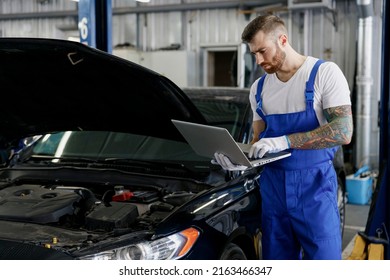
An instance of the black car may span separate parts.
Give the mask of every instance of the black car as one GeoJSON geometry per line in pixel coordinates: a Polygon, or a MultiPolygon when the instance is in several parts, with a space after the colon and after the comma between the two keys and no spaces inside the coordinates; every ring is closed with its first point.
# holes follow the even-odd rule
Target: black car
{"type": "Polygon", "coordinates": [[[1,155],[0,182],[0,259],[134,259],[259,259],[261,255],[261,202],[257,179],[262,170],[254,168],[238,173],[227,173],[208,159],[195,154],[170,120],[175,119],[227,127],[237,141],[248,141],[251,126],[249,122],[250,109],[247,102],[247,92],[210,96],[186,94],[167,78],[131,62],[76,42],[48,39],[18,38],[0,38],[0,77],[2,88],[2,108],[0,112],[0,143],[1,155]]]}

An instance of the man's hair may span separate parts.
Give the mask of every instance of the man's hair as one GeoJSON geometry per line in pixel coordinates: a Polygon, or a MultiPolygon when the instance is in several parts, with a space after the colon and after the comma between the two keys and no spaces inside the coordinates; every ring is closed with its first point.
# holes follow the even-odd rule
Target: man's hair
{"type": "Polygon", "coordinates": [[[245,28],[242,33],[241,38],[243,42],[247,43],[251,42],[254,37],[260,30],[264,32],[265,34],[269,34],[274,33],[274,35],[278,35],[277,32],[278,31],[282,32],[286,32],[286,28],[283,20],[280,18],[274,15],[263,15],[257,17],[250,22],[245,28]]]}

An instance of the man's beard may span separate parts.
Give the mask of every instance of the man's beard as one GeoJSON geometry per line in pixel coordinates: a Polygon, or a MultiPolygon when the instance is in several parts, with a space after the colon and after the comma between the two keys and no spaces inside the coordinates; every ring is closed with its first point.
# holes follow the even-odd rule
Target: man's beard
{"type": "Polygon", "coordinates": [[[261,64],[261,66],[267,74],[272,74],[277,72],[281,67],[284,62],[286,55],[286,53],[285,52],[281,50],[281,49],[277,44],[277,50],[275,55],[270,63],[265,63],[261,64]]]}

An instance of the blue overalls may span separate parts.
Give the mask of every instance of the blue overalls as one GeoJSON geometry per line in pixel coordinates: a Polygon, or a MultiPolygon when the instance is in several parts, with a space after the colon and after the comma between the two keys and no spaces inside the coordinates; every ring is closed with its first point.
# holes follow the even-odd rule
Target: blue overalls
{"type": "MultiPolygon", "coordinates": [[[[337,203],[337,177],[332,162],[336,148],[327,148],[329,149],[307,150],[291,149],[292,156],[266,165],[260,177],[260,184],[262,199],[262,247],[263,259],[301,259],[303,254],[303,259],[341,259],[341,234],[339,213],[337,203]]],[[[259,137],[276,137],[293,133],[309,131],[319,127],[313,104],[314,100],[314,81],[319,66],[323,61],[319,60],[312,69],[309,79],[306,84],[306,110],[301,112],[280,114],[263,115],[261,94],[265,78],[265,74],[259,82],[256,95],[257,107],[257,112],[266,123],[266,129],[259,137]]]]}

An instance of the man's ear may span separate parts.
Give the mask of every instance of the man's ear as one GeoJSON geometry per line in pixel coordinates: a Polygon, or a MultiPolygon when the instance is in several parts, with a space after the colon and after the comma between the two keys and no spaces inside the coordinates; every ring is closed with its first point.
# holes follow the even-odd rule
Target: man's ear
{"type": "Polygon", "coordinates": [[[287,42],[288,38],[287,40],[287,35],[283,34],[279,37],[279,41],[282,46],[286,46],[287,42]]]}

